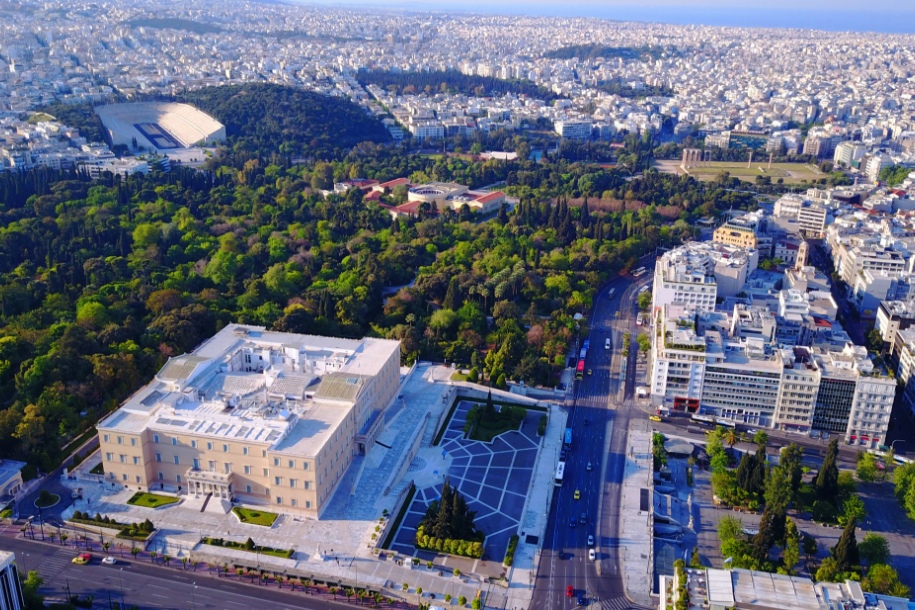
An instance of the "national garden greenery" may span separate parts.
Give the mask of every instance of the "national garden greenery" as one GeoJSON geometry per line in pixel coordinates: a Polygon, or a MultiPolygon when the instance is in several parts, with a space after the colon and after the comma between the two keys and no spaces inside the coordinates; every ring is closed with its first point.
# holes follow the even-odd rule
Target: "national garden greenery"
{"type": "Polygon", "coordinates": [[[485,143],[522,151],[519,161],[481,160],[469,155],[418,155],[409,146],[388,144],[377,121],[347,101],[248,86],[185,94],[226,124],[230,138],[200,170],[180,167],[122,179],[107,174],[95,182],[79,172],[42,169],[0,176],[0,458],[19,458],[46,472],[60,462],[65,442],[82,434],[150,378],[168,358],[188,352],[229,322],[257,324],[281,331],[350,337],[375,336],[401,340],[404,364],[423,358],[477,369],[480,382],[504,387],[509,381],[555,385],[573,337],[587,331],[586,314],[599,287],[649,252],[694,238],[696,221],[728,209],[754,206],[752,194],[736,191],[727,179],[707,183],[648,170],[634,178],[631,170],[645,167],[651,155],[642,139],[629,137],[618,154],[627,168],[609,169],[580,160],[592,154],[590,147],[566,142],[537,162],[528,160],[531,144],[517,135],[493,133],[485,143]],[[466,209],[394,219],[381,204],[397,204],[403,193],[384,193],[380,202],[366,200],[361,189],[323,196],[338,181],[358,177],[384,181],[403,176],[415,181],[455,181],[476,188],[495,183],[519,201],[513,210],[503,207],[493,219],[481,219],[466,209]],[[355,130],[334,133],[354,109],[374,125],[363,143],[355,130]]]}

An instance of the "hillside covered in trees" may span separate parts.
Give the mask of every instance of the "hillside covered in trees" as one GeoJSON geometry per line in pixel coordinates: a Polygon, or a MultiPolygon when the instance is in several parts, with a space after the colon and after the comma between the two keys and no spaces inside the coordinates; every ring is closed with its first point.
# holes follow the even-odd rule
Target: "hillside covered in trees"
{"type": "Polygon", "coordinates": [[[511,80],[473,75],[466,75],[456,70],[417,72],[401,72],[397,73],[385,70],[371,70],[359,72],[355,77],[363,85],[374,85],[406,95],[410,94],[448,92],[480,97],[487,96],[503,96],[509,93],[550,101],[561,97],[549,89],[538,85],[528,80],[517,79],[511,80]]]}
{"type": "Polygon", "coordinates": [[[390,136],[380,120],[366,113],[364,109],[345,98],[327,96],[297,88],[270,84],[246,84],[205,88],[185,93],[177,100],[191,104],[213,116],[226,126],[226,134],[235,157],[267,158],[273,153],[288,158],[326,159],[343,157],[350,148],[361,142],[367,141],[379,143],[391,141],[390,136]]]}
{"type": "MultiPolygon", "coordinates": [[[[554,384],[578,325],[573,316],[588,311],[598,286],[656,246],[671,246],[694,236],[693,222],[718,210],[752,205],[752,195],[733,191],[726,180],[710,183],[649,171],[635,180],[616,170],[554,158],[539,162],[472,161],[455,157],[406,155],[400,149],[363,142],[338,158],[306,165],[271,163],[252,154],[241,166],[221,165],[207,172],[184,169],[90,182],[85,175],[39,170],[0,177],[0,458],[22,458],[46,471],[58,463],[63,443],[86,430],[151,377],[168,358],[189,351],[228,322],[258,324],[282,331],[351,337],[378,336],[401,340],[404,363],[422,358],[477,367],[482,379],[499,384],[518,379],[534,384],[554,384]],[[396,220],[356,189],[324,199],[314,187],[353,176],[387,180],[405,175],[415,181],[457,181],[475,187],[500,181],[521,201],[513,212],[503,208],[495,221],[480,223],[468,210],[396,220]]],[[[628,163],[640,164],[644,154],[635,138],[624,155],[628,163]]],[[[256,111],[237,110],[255,121],[256,111]]],[[[258,98],[266,109],[270,93],[258,98]]]]}

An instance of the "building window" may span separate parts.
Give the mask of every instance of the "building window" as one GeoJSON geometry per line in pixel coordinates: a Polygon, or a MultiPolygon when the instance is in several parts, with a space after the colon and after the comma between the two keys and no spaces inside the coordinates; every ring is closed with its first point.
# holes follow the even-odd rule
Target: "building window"
{"type": "Polygon", "coordinates": [[[110,453],[106,453],[106,461],[113,461],[113,453],[112,453],[108,452],[110,453]]]}
{"type": "Polygon", "coordinates": [[[179,483],[183,482],[182,481],[181,476],[179,473],[177,476],[176,474],[176,481],[179,483]]]}
{"type": "Polygon", "coordinates": [[[223,444],[223,452],[226,453],[229,451],[229,447],[228,444],[223,444]]]}
{"type": "Polygon", "coordinates": [[[311,489],[310,481],[305,481],[304,484],[304,489],[308,490],[311,489]]]}
{"type": "Polygon", "coordinates": [[[248,447],[243,447],[243,455],[247,455],[249,454],[249,450],[248,447]]]}
{"type": "Polygon", "coordinates": [[[172,445],[174,446],[178,445],[178,441],[177,437],[172,437],[172,445]]]}
{"type": "Polygon", "coordinates": [[[155,460],[156,462],[160,462],[162,461],[162,457],[160,453],[156,453],[155,456],[155,460]]]}
{"type": "Polygon", "coordinates": [[[141,478],[138,474],[135,478],[137,483],[139,484],[141,482],[141,478]]]}
{"type": "Polygon", "coordinates": [[[231,463],[225,463],[224,466],[225,473],[227,474],[231,472],[231,463]]]}
{"type": "Polygon", "coordinates": [[[102,436],[105,443],[109,442],[109,436],[110,435],[106,434],[102,436]]]}
{"type": "Polygon", "coordinates": [[[267,456],[267,452],[266,450],[262,450],[262,457],[266,458],[267,456]]]}
{"type": "Polygon", "coordinates": [[[125,473],[123,474],[122,475],[122,480],[126,482],[127,480],[127,474],[125,473]]]}
{"type": "Polygon", "coordinates": [[[290,487],[292,488],[296,488],[297,484],[297,480],[295,479],[290,479],[290,487]]]}
{"type": "Polygon", "coordinates": [[[195,449],[197,449],[197,441],[195,440],[191,440],[191,447],[195,449]]]}
{"type": "Polygon", "coordinates": [[[211,442],[207,442],[207,450],[212,451],[213,449],[213,443],[211,442]]]}
{"type": "Polygon", "coordinates": [[[119,460],[121,463],[125,463],[126,461],[126,456],[122,454],[120,455],[119,456],[119,460]]]}
{"type": "Polygon", "coordinates": [[[303,462],[303,469],[305,470],[309,470],[309,464],[306,460],[306,462],[303,462]]]}
{"type": "Polygon", "coordinates": [[[244,472],[246,475],[250,475],[251,473],[251,468],[249,465],[245,465],[244,468],[244,472]]]}
{"type": "Polygon", "coordinates": [[[279,462],[280,462],[279,458],[274,458],[274,466],[279,467],[279,462]]]}
{"type": "Polygon", "coordinates": [[[174,462],[176,465],[180,464],[179,457],[180,456],[175,455],[174,457],[173,455],[174,461],[174,462]]]}
{"type": "Polygon", "coordinates": [[[139,457],[135,456],[133,458],[133,464],[135,465],[139,465],[139,457]]]}
{"type": "Polygon", "coordinates": [[[122,436],[118,436],[117,439],[117,444],[123,444],[123,438],[122,436]]]}
{"type": "Polygon", "coordinates": [[[279,486],[281,483],[281,477],[277,477],[279,476],[275,477],[275,485],[279,486]]]}
{"type": "Polygon", "coordinates": [[[252,488],[250,484],[248,485],[246,485],[246,493],[252,493],[252,488]]]}
{"type": "Polygon", "coordinates": [[[292,507],[296,507],[298,506],[297,501],[297,499],[292,499],[291,501],[291,505],[292,507]]]}
{"type": "Polygon", "coordinates": [[[311,502],[308,500],[306,500],[305,505],[306,508],[310,509],[311,507],[311,502]]]}
{"type": "Polygon", "coordinates": [[[208,470],[212,472],[215,471],[215,461],[211,460],[209,460],[208,463],[208,470]]]}
{"type": "Polygon", "coordinates": [[[158,472],[158,478],[160,481],[164,480],[164,475],[162,472],[158,472]]]}
{"type": "Polygon", "coordinates": [[[154,443],[159,443],[159,435],[153,435],[154,443]]]}
{"type": "Polygon", "coordinates": [[[276,504],[281,505],[283,504],[283,501],[281,497],[277,497],[276,500],[276,504]]]}
{"type": "Polygon", "coordinates": [[[288,467],[291,469],[295,468],[294,467],[294,460],[289,460],[288,463],[288,467]]]}
{"type": "Polygon", "coordinates": [[[268,478],[269,474],[268,468],[263,468],[263,476],[268,478]]]}
{"type": "Polygon", "coordinates": [[[135,438],[131,438],[131,446],[137,446],[137,439],[135,438]]]}
{"type": "Polygon", "coordinates": [[[199,460],[198,458],[193,458],[193,468],[198,470],[200,469],[199,460]]]}

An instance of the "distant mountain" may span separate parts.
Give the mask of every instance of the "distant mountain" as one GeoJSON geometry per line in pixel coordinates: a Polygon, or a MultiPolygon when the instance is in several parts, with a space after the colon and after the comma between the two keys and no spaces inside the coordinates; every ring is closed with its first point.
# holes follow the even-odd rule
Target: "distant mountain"
{"type": "Polygon", "coordinates": [[[380,120],[370,115],[361,107],[347,99],[327,96],[297,88],[270,84],[245,84],[239,85],[212,87],[188,92],[179,96],[179,101],[189,103],[208,113],[225,125],[230,147],[236,151],[244,151],[264,157],[277,153],[287,157],[301,157],[322,159],[341,158],[356,144],[367,141],[382,143],[390,141],[391,137],[380,120]]]}

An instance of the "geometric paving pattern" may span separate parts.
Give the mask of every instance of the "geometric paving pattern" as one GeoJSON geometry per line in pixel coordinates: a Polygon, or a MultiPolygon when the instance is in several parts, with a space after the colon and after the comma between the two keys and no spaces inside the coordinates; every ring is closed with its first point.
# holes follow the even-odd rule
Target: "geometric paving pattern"
{"type": "MultiPolygon", "coordinates": [[[[439,446],[452,458],[447,475],[452,486],[460,491],[467,501],[470,509],[476,511],[475,523],[486,535],[484,558],[501,562],[504,556],[510,536],[517,533],[530,483],[540,440],[537,434],[540,412],[529,412],[519,431],[510,431],[499,436],[491,443],[462,439],[467,412],[475,403],[460,401],[439,446]]],[[[439,481],[433,486],[418,489],[411,505],[391,546],[392,550],[410,556],[416,550],[413,545],[416,529],[431,502],[440,498],[443,478],[440,473],[439,481]]]]}

